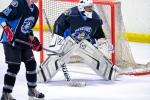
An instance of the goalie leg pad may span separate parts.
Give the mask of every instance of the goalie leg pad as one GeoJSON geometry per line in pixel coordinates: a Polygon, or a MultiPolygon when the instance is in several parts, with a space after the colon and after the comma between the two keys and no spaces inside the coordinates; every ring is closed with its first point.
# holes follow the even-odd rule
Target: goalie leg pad
{"type": "Polygon", "coordinates": [[[69,52],[65,52],[65,55],[61,57],[60,58],[62,62],[66,64],[70,61],[71,57],[74,53],[79,47],[79,45],[78,44],[74,44],[68,51],[69,52]]]}
{"type": "Polygon", "coordinates": [[[70,49],[72,46],[76,44],[74,40],[69,36],[64,40],[64,42],[60,48],[58,52],[60,53],[61,52],[67,53],[70,49]]]}
{"type": "Polygon", "coordinates": [[[41,66],[37,71],[37,78],[38,82],[45,82],[49,81],[53,78],[60,68],[61,66],[61,64],[59,60],[59,57],[55,56],[50,56],[52,57],[48,57],[41,65],[41,66]]]}
{"type": "MultiPolygon", "coordinates": [[[[75,44],[76,44],[74,40],[69,36],[64,40],[63,44],[58,46],[58,48],[53,48],[51,47],[47,49],[52,50],[56,50],[54,51],[60,53],[64,52],[64,53],[68,52],[68,49],[69,51],[71,47],[75,44]]],[[[53,54],[50,52],[46,52],[47,55],[53,54]]]]}
{"type": "Polygon", "coordinates": [[[88,41],[84,40],[79,43],[80,47],[79,48],[76,52],[77,54],[82,55],[83,59],[83,62],[88,65],[99,75],[103,78],[107,80],[112,80],[112,81],[116,80],[116,79],[118,76],[120,72],[118,67],[115,65],[113,65],[111,61],[105,57],[105,55],[90,43],[88,41]]]}
{"type": "Polygon", "coordinates": [[[37,78],[39,82],[45,82],[51,80],[55,75],[58,71],[62,64],[67,63],[70,61],[70,58],[72,54],[80,47],[76,43],[74,43],[74,40],[68,38],[67,42],[68,41],[68,43],[66,43],[66,47],[65,44],[63,46],[64,49],[61,50],[61,52],[65,52],[65,55],[62,56],[61,57],[58,57],[58,56],[50,56],[41,64],[41,68],[39,70],[37,70],[37,78]],[[69,39],[70,41],[68,41],[69,39]],[[66,49],[66,48],[68,48],[66,49]],[[63,51],[64,50],[64,51],[63,51]]]}

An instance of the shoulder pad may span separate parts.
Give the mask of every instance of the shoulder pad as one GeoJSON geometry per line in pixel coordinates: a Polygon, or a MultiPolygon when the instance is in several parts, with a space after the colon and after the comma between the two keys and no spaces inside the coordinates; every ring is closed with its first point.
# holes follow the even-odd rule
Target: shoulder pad
{"type": "Polygon", "coordinates": [[[100,17],[94,10],[92,16],[93,17],[99,19],[100,19],[100,17]]]}
{"type": "Polygon", "coordinates": [[[70,15],[72,12],[72,10],[70,9],[66,10],[64,12],[65,15],[70,15]]]}
{"type": "Polygon", "coordinates": [[[18,0],[13,0],[10,5],[14,7],[17,7],[19,3],[18,0]]]}

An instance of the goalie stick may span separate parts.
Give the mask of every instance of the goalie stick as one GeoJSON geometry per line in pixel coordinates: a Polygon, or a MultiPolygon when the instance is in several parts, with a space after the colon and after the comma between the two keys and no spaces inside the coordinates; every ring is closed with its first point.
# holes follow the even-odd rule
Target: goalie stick
{"type": "MultiPolygon", "coordinates": [[[[86,82],[85,81],[81,82],[77,81],[71,81],[70,77],[65,64],[64,64],[60,67],[62,67],[62,70],[66,79],[68,86],[78,87],[79,86],[86,86],[86,82]]],[[[49,30],[52,34],[52,38],[54,35],[54,33],[53,33],[51,28],[46,14],[44,9],[43,8],[43,12],[45,16],[46,22],[48,26],[49,30]]],[[[57,41],[57,37],[56,36],[56,40],[54,45],[50,45],[49,47],[55,47],[56,43],[57,41]]],[[[59,40],[58,42],[57,44],[60,45],[58,44],[60,42],[62,42],[61,38],[60,41],[58,36],[58,41],[59,40]]],[[[61,54],[61,56],[62,56],[62,55],[61,54]]]]}
{"type": "Polygon", "coordinates": [[[59,38],[61,37],[57,35],[53,35],[55,36],[53,37],[51,42],[53,42],[53,38],[55,42],[52,44],[51,43],[49,47],[53,47],[57,48],[59,46],[57,45],[62,45],[64,40],[61,38],[59,38]]]}
{"type": "MultiPolygon", "coordinates": [[[[81,87],[86,86],[86,81],[72,81],[69,74],[65,64],[63,64],[61,65],[62,69],[64,75],[68,86],[73,87],[81,87]]],[[[60,53],[58,53],[54,51],[44,48],[42,49],[53,53],[55,54],[50,54],[49,56],[53,55],[57,55],[61,57],[62,56],[64,55],[64,52],[60,53]]],[[[19,39],[15,39],[15,41],[25,44],[30,46],[34,46],[34,45],[28,42],[23,41],[19,39]]],[[[45,80],[45,76],[41,67],[40,66],[42,73],[42,74],[45,80]]],[[[70,51],[69,49],[67,53],[70,51]]],[[[72,49],[74,48],[69,48],[72,49]]]]}
{"type": "Polygon", "coordinates": [[[54,34],[50,26],[50,24],[46,14],[44,8],[43,10],[43,14],[44,12],[46,22],[48,26],[49,31],[52,33],[52,38],[54,35],[54,34]]]}
{"type": "Polygon", "coordinates": [[[73,87],[81,87],[86,86],[86,81],[72,81],[68,72],[67,68],[65,64],[64,64],[60,67],[62,67],[62,70],[66,79],[68,86],[73,87]]]}
{"type": "MultiPolygon", "coordinates": [[[[62,56],[64,55],[64,52],[58,53],[54,51],[44,48],[43,49],[43,50],[54,53],[55,55],[62,56]]],[[[35,45],[28,42],[23,41],[19,39],[15,39],[15,41],[25,44],[30,46],[34,46],[35,45]]]]}
{"type": "MultiPolygon", "coordinates": [[[[43,9],[43,13],[44,13],[45,19],[48,26],[48,29],[49,29],[50,33],[52,34],[52,39],[54,37],[54,32],[52,30],[50,26],[50,24],[49,21],[45,12],[45,10],[43,9]]],[[[54,47],[58,45],[62,45],[62,41],[63,41],[61,38],[59,38],[59,36],[56,36],[56,40],[55,40],[55,43],[53,45],[51,45],[49,47],[54,47]],[[57,44],[57,45],[56,44],[57,44]]]]}

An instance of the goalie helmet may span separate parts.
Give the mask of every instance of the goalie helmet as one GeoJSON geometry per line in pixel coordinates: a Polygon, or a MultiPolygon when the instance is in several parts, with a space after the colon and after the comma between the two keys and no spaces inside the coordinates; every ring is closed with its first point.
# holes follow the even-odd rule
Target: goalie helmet
{"type": "Polygon", "coordinates": [[[30,3],[33,4],[38,1],[33,0],[30,0],[30,3]]]}
{"type": "Polygon", "coordinates": [[[33,4],[32,0],[30,0],[30,3],[33,4]]]}
{"type": "Polygon", "coordinates": [[[91,0],[80,0],[78,4],[78,9],[79,11],[85,13],[83,14],[89,18],[92,18],[93,5],[93,1],[91,0]],[[92,11],[90,11],[90,12],[85,10],[86,5],[87,6],[92,6],[92,11]]]}

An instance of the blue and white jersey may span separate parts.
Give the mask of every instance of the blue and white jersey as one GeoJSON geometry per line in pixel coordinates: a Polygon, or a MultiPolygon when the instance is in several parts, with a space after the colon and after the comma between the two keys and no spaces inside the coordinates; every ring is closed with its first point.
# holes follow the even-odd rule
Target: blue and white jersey
{"type": "Polygon", "coordinates": [[[90,41],[95,41],[92,39],[96,39],[103,38],[105,37],[102,27],[102,23],[103,25],[102,21],[98,15],[95,11],[93,11],[92,18],[88,18],[85,16],[80,12],[78,10],[77,6],[72,8],[71,8],[60,15],[56,21],[55,20],[54,29],[54,33],[61,36],[65,36],[66,38],[66,32],[68,35],[68,32],[66,31],[69,27],[69,33],[70,31],[69,35],[77,42],[82,41],[80,40],[86,39],[90,41]]]}
{"type": "MultiPolygon", "coordinates": [[[[33,3],[31,8],[30,8],[26,0],[13,0],[8,7],[1,12],[0,13],[0,23],[5,22],[3,21],[7,22],[12,29],[13,32],[15,36],[15,38],[28,42],[29,40],[29,35],[33,35],[33,33],[32,29],[35,25],[37,21],[39,13],[38,7],[34,4],[33,3]]],[[[14,46],[19,48],[22,49],[26,48],[28,46],[26,45],[21,43],[15,42],[14,41],[14,46]]],[[[3,42],[7,42],[6,39],[7,36],[6,35],[4,31],[0,41],[3,42]]]]}

